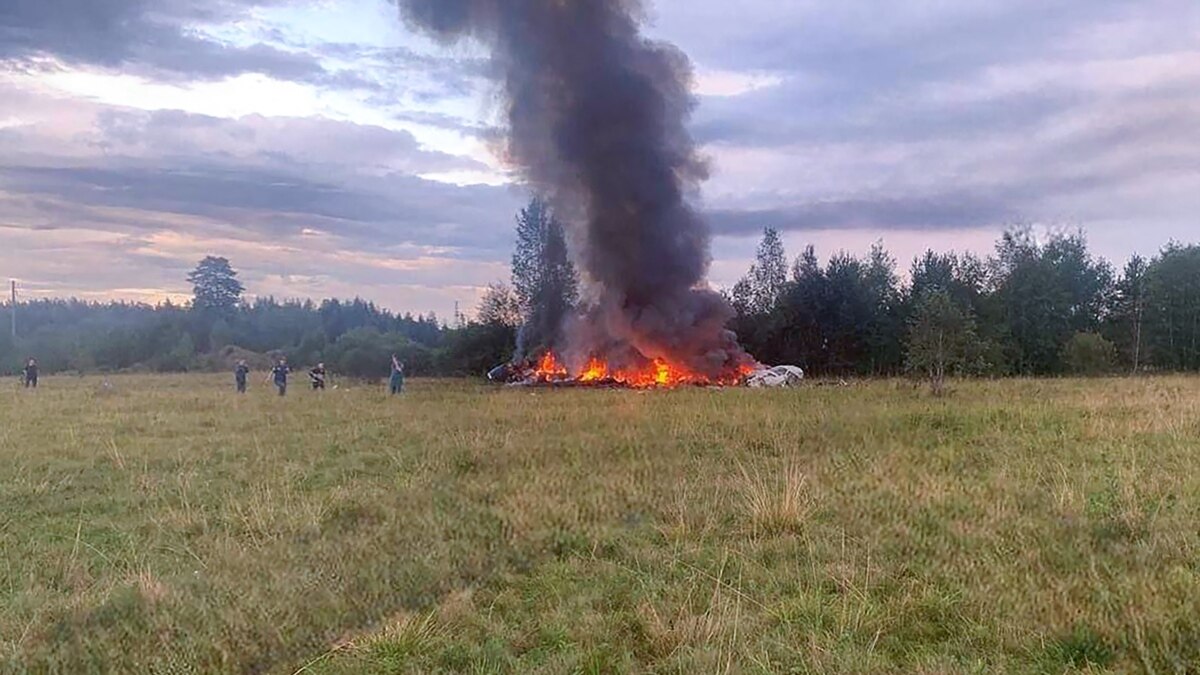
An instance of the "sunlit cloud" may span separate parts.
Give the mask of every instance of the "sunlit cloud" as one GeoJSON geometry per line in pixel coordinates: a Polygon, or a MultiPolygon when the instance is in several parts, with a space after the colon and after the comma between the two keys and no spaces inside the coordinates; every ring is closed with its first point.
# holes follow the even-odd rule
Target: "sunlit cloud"
{"type": "Polygon", "coordinates": [[[767,73],[743,72],[716,70],[702,70],[697,73],[694,90],[697,95],[711,97],[735,97],[755,91],[777,86],[783,82],[783,77],[777,74],[767,73]]]}

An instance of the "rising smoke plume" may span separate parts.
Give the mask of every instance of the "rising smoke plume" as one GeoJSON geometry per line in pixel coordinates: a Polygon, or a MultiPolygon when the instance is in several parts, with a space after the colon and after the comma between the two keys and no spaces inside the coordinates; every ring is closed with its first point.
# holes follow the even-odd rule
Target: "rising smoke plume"
{"type": "Polygon", "coordinates": [[[691,67],[688,58],[674,46],[645,39],[639,32],[640,3],[635,0],[397,0],[405,20],[448,41],[468,36],[490,47],[497,77],[502,80],[508,115],[507,158],[519,168],[534,190],[548,198],[570,229],[573,253],[582,268],[586,307],[566,328],[563,352],[576,365],[593,353],[618,363],[665,357],[715,378],[751,361],[724,326],[733,313],[722,297],[703,286],[710,260],[710,231],[686,201],[707,173],[685,124],[695,103],[690,93],[691,67]]]}

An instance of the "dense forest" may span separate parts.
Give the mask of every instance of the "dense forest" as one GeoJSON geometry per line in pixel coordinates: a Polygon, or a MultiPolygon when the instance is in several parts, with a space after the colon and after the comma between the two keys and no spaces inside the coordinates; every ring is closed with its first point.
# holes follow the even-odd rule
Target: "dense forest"
{"type": "MultiPolygon", "coordinates": [[[[1003,232],[991,256],[930,251],[912,261],[905,276],[880,242],[862,257],[839,251],[823,263],[811,246],[789,261],[778,232],[767,227],[751,270],[727,294],[736,313],[729,322],[748,350],[762,362],[796,364],[817,375],[891,375],[914,371],[1011,375],[1200,370],[1200,246],[1169,243],[1151,260],[1133,256],[1120,271],[1091,253],[1081,232],[1050,234],[1039,239],[1028,226],[1003,232]]],[[[0,332],[0,372],[16,373],[25,358],[36,357],[44,372],[221,370],[243,357],[260,367],[281,354],[297,365],[322,361],[339,374],[368,378],[386,374],[390,354],[397,353],[415,375],[479,375],[514,354],[553,344],[560,323],[577,299],[578,279],[569,260],[562,229],[546,205],[536,200],[518,214],[512,283],[491,286],[473,318],[398,315],[364,300],[280,301],[270,297],[246,301],[235,270],[226,258],[206,257],[189,276],[195,296],[187,306],[40,300],[18,304],[18,336],[0,332]]],[[[7,328],[12,307],[0,308],[0,319],[7,328]]]]}
{"type": "Polygon", "coordinates": [[[398,316],[362,300],[288,301],[260,298],[219,316],[168,303],[155,306],[121,303],[101,304],[67,300],[41,300],[18,304],[20,332],[15,345],[7,329],[0,336],[0,358],[5,372],[16,372],[24,358],[36,356],[43,372],[130,371],[172,372],[231,368],[236,359],[247,358],[255,368],[265,368],[272,357],[286,356],[292,364],[312,364],[323,360],[337,372],[365,376],[386,373],[391,353],[401,356],[412,374],[464,374],[481,372],[508,355],[507,347],[512,341],[513,330],[472,324],[450,329],[435,317],[398,316]]]}
{"type": "Polygon", "coordinates": [[[1004,231],[991,256],[929,251],[911,262],[906,279],[901,279],[896,262],[879,243],[863,258],[839,251],[823,266],[810,246],[789,265],[778,232],[766,229],[754,266],[730,293],[738,315],[732,324],[746,346],[763,362],[795,363],[821,374],[887,375],[912,370],[914,338],[936,321],[954,317],[953,327],[938,333],[939,339],[955,338],[954,370],[993,375],[1028,375],[1083,374],[1122,371],[1194,371],[1200,368],[1200,246],[1168,243],[1152,260],[1133,255],[1118,274],[1108,262],[1092,255],[1082,232],[1048,234],[1040,240],[1028,226],[1004,231]],[[945,302],[929,302],[934,295],[945,302]]]}

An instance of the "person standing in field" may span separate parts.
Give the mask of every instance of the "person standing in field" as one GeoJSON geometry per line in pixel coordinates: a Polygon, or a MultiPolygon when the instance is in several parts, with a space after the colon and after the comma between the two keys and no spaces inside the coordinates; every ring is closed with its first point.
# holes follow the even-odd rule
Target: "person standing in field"
{"type": "Polygon", "coordinates": [[[280,396],[285,396],[287,388],[287,380],[290,370],[287,364],[286,358],[281,358],[271,372],[271,376],[280,396]]]}
{"type": "Polygon", "coordinates": [[[239,360],[235,368],[235,377],[236,389],[238,393],[242,394],[246,393],[247,387],[247,378],[250,370],[245,360],[239,360]]]}
{"type": "Polygon", "coordinates": [[[308,373],[311,381],[312,390],[316,391],[320,390],[323,391],[326,386],[326,371],[324,363],[318,363],[316,367],[312,368],[308,373]]]}
{"type": "Polygon", "coordinates": [[[30,358],[23,370],[24,384],[25,388],[37,388],[38,384],[38,367],[37,360],[33,358],[30,358]]]}
{"type": "Polygon", "coordinates": [[[399,394],[403,391],[404,381],[404,365],[398,360],[397,356],[393,354],[391,364],[391,374],[389,384],[390,393],[393,395],[399,394]]]}

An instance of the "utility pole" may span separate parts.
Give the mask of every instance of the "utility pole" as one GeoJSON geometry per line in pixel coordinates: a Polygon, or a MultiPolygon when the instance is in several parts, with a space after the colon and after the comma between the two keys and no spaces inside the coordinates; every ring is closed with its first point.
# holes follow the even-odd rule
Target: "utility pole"
{"type": "Polygon", "coordinates": [[[11,286],[11,303],[10,307],[11,319],[11,331],[13,340],[15,341],[17,337],[17,283],[15,279],[10,280],[11,286]]]}

